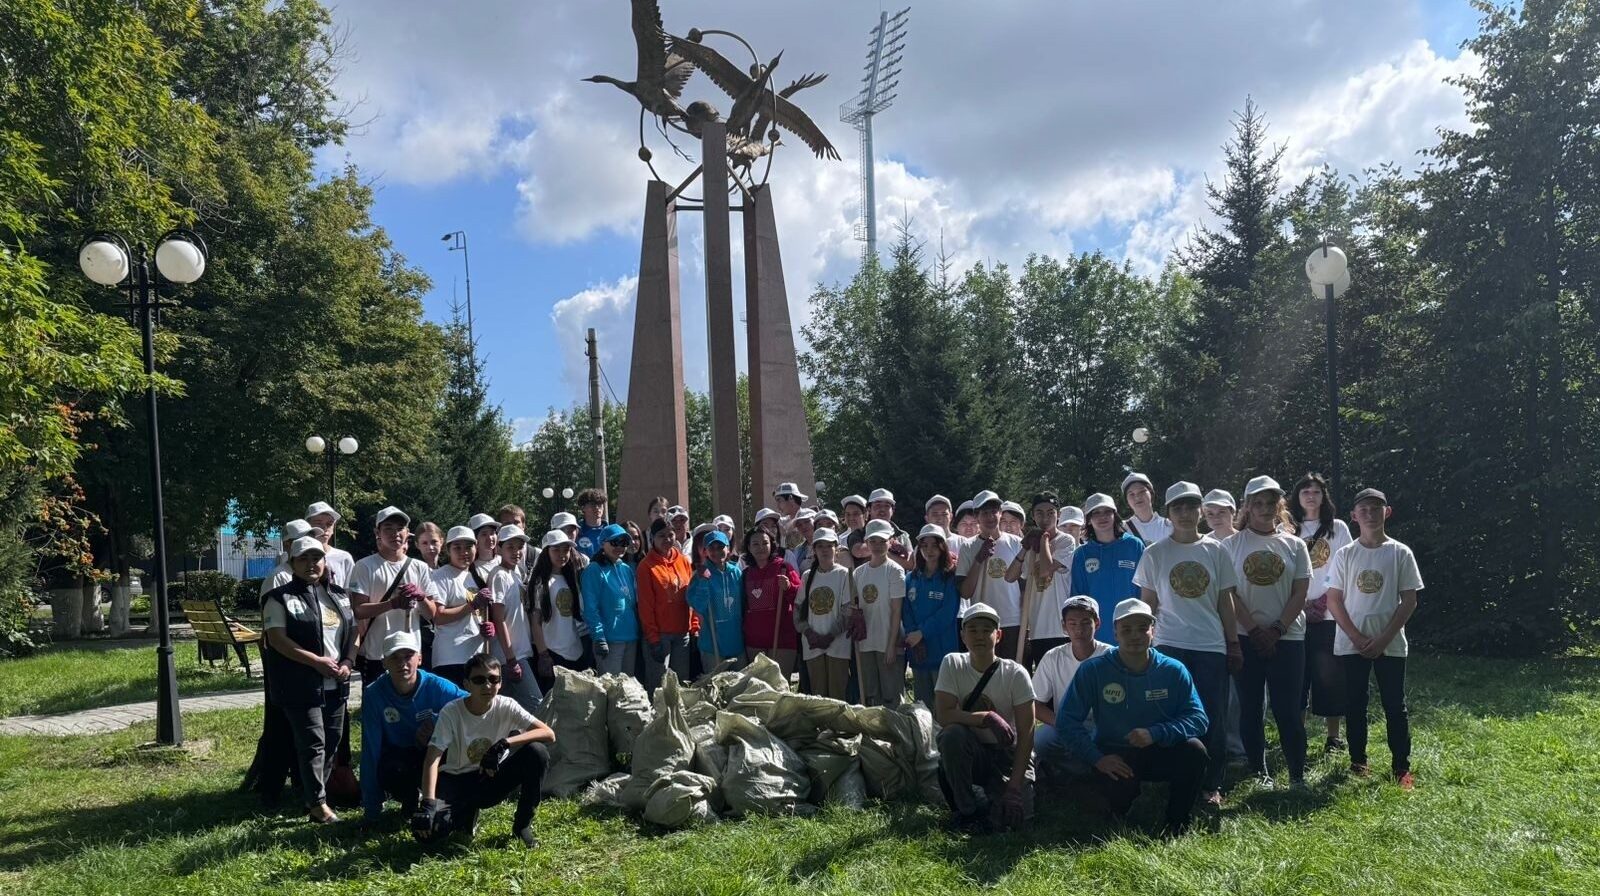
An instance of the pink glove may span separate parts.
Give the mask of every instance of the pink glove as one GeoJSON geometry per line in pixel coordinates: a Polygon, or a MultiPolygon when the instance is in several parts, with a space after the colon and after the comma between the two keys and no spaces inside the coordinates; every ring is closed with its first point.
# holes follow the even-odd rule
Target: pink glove
{"type": "Polygon", "coordinates": [[[492,602],[492,596],[490,590],[486,588],[480,590],[473,599],[472,603],[474,610],[487,610],[490,606],[492,602]]]}
{"type": "Polygon", "coordinates": [[[847,618],[845,627],[847,635],[851,640],[859,641],[864,640],[867,635],[867,624],[863,612],[858,608],[853,608],[847,618]]]}
{"type": "Polygon", "coordinates": [[[979,713],[984,722],[982,726],[994,732],[1001,745],[1007,748],[1014,747],[1016,742],[1016,732],[1011,722],[997,712],[991,710],[979,713]]]}
{"type": "Polygon", "coordinates": [[[516,683],[520,683],[524,676],[522,666],[520,662],[512,662],[507,665],[505,669],[505,673],[510,682],[516,683]]]}
{"type": "Polygon", "coordinates": [[[492,621],[487,621],[482,624],[482,635],[487,640],[491,640],[495,638],[497,633],[496,624],[492,621]]]}

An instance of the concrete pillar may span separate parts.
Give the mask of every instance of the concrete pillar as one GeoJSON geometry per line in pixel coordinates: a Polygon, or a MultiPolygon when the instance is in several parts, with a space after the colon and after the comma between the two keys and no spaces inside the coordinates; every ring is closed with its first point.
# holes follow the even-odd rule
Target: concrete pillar
{"type": "Polygon", "coordinates": [[[739,443],[737,381],[732,290],[731,251],[725,124],[716,122],[704,125],[702,141],[702,182],[709,367],[712,437],[712,488],[713,512],[732,516],[737,531],[744,529],[739,443]]]}

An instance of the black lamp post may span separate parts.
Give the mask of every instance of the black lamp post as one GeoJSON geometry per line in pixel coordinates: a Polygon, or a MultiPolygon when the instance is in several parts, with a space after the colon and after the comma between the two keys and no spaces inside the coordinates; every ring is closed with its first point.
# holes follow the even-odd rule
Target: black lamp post
{"type": "Polygon", "coordinates": [[[348,456],[353,455],[359,450],[359,442],[352,436],[345,436],[333,442],[319,435],[311,435],[305,442],[306,449],[313,455],[326,455],[328,463],[328,503],[337,507],[335,493],[337,461],[340,455],[348,456]]]}
{"type": "MultiPolygon", "coordinates": [[[[547,486],[543,488],[541,494],[546,500],[550,502],[550,515],[553,517],[556,512],[556,505],[554,500],[557,493],[555,489],[547,486]]],[[[571,487],[566,487],[560,490],[560,494],[563,499],[563,503],[559,506],[564,510],[566,505],[565,502],[571,500],[575,493],[571,487]]]]}
{"type": "Polygon", "coordinates": [[[157,400],[153,379],[155,371],[153,337],[162,304],[159,288],[163,282],[177,287],[197,281],[205,271],[207,251],[200,235],[180,228],[161,236],[152,259],[143,243],[130,251],[127,242],[117,234],[106,232],[94,233],[80,246],[78,258],[81,270],[92,281],[103,286],[127,288],[129,310],[142,324],[143,358],[147,378],[146,401],[153,521],[155,598],[154,605],[158,637],[157,658],[157,742],[164,745],[181,746],[183,737],[167,595],[167,573],[157,400]]]}
{"type": "Polygon", "coordinates": [[[1342,451],[1339,422],[1339,398],[1337,374],[1336,298],[1348,289],[1351,283],[1347,257],[1343,251],[1324,240],[1321,246],[1313,251],[1306,259],[1306,271],[1313,287],[1313,293],[1324,299],[1325,309],[1329,427],[1331,462],[1330,488],[1334,496],[1341,496],[1342,471],[1342,451]]]}

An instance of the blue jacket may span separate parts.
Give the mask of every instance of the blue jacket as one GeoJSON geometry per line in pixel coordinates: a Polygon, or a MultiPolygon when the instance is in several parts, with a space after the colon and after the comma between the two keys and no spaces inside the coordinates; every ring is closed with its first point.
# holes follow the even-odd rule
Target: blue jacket
{"type": "Polygon", "coordinates": [[[701,651],[707,653],[718,652],[721,658],[744,656],[742,572],[736,564],[730,561],[720,570],[708,563],[696,571],[690,583],[686,598],[689,605],[700,617],[703,625],[698,640],[701,651]],[[715,626],[715,643],[708,629],[714,619],[715,626]],[[701,573],[708,570],[710,574],[709,579],[701,573]]]}
{"type": "Polygon", "coordinates": [[[634,568],[623,562],[609,563],[596,560],[582,571],[581,585],[584,620],[588,624],[593,640],[626,642],[639,640],[640,634],[637,607],[637,592],[634,568]]]}
{"type": "Polygon", "coordinates": [[[1133,584],[1133,576],[1144,551],[1144,542],[1126,531],[1121,538],[1108,544],[1099,542],[1091,536],[1073,552],[1071,578],[1073,592],[1092,596],[1098,605],[1100,622],[1095,639],[1112,644],[1116,643],[1113,622],[1113,613],[1117,603],[1130,597],[1139,597],[1140,589],[1133,584]]]}
{"type": "Polygon", "coordinates": [[[902,625],[906,634],[920,631],[927,652],[923,661],[910,664],[915,669],[925,671],[937,671],[944,657],[960,649],[958,616],[961,608],[961,600],[955,576],[951,573],[926,574],[912,570],[906,574],[906,598],[902,605],[902,625]]]}
{"type": "Polygon", "coordinates": [[[579,551],[591,559],[600,553],[603,545],[602,534],[609,523],[603,521],[597,526],[587,526],[580,517],[578,525],[578,531],[574,540],[579,551]]]}
{"type": "Polygon", "coordinates": [[[386,747],[419,749],[416,736],[425,721],[431,726],[444,706],[455,699],[467,696],[467,692],[443,678],[419,669],[417,686],[409,696],[397,696],[389,676],[385,674],[364,688],[362,698],[360,778],[364,813],[369,821],[376,820],[382,811],[384,796],[378,771],[383,751],[386,747]]]}
{"type": "Polygon", "coordinates": [[[1092,765],[1108,750],[1127,747],[1127,734],[1135,728],[1146,728],[1157,745],[1173,746],[1206,733],[1209,722],[1187,669],[1180,662],[1152,649],[1150,664],[1142,674],[1133,673],[1122,662],[1118,650],[1084,662],[1073,677],[1056,724],[1056,731],[1072,753],[1092,765]],[[1092,712],[1094,733],[1084,725],[1092,712]]]}

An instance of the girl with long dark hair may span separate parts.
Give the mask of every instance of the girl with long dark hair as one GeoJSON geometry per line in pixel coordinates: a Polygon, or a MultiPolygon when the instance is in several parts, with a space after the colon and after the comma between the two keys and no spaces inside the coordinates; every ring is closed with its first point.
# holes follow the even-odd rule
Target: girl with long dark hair
{"type": "Polygon", "coordinates": [[[554,684],[553,668],[557,665],[576,670],[587,668],[579,627],[582,623],[581,568],[578,553],[571,538],[562,530],[553,530],[542,536],[539,553],[529,573],[525,592],[532,637],[536,650],[535,678],[546,693],[554,684]]]}
{"type": "Polygon", "coordinates": [[[1324,717],[1326,726],[1325,752],[1330,753],[1345,749],[1340,735],[1342,718],[1345,712],[1343,670],[1333,652],[1337,626],[1326,605],[1331,556],[1353,540],[1350,529],[1338,516],[1327,480],[1318,473],[1308,472],[1297,481],[1288,497],[1289,512],[1298,529],[1297,535],[1306,542],[1312,566],[1312,573],[1306,601],[1306,666],[1301,702],[1301,711],[1324,717]]]}

